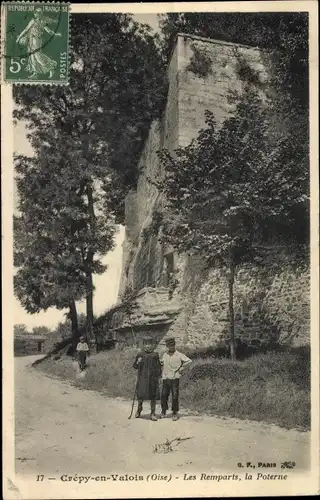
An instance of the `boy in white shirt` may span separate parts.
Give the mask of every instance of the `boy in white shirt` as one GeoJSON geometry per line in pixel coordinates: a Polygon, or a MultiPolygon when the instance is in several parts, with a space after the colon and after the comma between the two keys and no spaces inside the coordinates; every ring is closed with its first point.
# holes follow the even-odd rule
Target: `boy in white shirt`
{"type": "Polygon", "coordinates": [[[172,420],[174,421],[178,420],[179,402],[179,381],[182,371],[193,361],[182,353],[176,350],[174,338],[168,338],[166,341],[167,351],[163,356],[161,361],[162,369],[162,377],[163,381],[161,397],[161,405],[162,409],[161,418],[164,418],[168,409],[168,399],[171,391],[172,397],[172,420]]]}
{"type": "Polygon", "coordinates": [[[86,360],[87,354],[89,350],[88,344],[85,341],[84,337],[82,336],[81,336],[77,345],[76,352],[77,350],[78,355],[78,359],[80,370],[83,371],[86,365],[86,360]]]}

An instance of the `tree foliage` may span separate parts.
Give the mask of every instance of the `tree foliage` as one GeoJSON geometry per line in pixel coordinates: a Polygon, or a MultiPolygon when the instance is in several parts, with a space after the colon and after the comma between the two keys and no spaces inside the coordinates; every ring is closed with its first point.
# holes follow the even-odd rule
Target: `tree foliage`
{"type": "Polygon", "coordinates": [[[105,211],[96,193],[92,191],[96,212],[92,226],[85,189],[79,189],[79,178],[74,177],[74,170],[67,141],[56,143],[58,147],[54,149],[48,143],[39,148],[36,155],[31,158],[20,156],[16,158],[17,185],[19,194],[18,207],[20,214],[15,220],[15,265],[19,268],[14,281],[16,295],[27,311],[33,313],[52,307],[63,309],[69,307],[73,323],[73,334],[77,336],[77,326],[75,302],[88,295],[88,265],[90,265],[90,273],[102,273],[106,269],[101,263],[101,257],[113,247],[113,237],[115,230],[113,218],[105,211]]]}
{"type": "Polygon", "coordinates": [[[262,103],[254,89],[247,87],[245,93],[238,101],[234,115],[224,122],[220,128],[216,126],[213,113],[206,112],[206,127],[199,132],[197,140],[186,147],[177,149],[173,155],[167,151],[159,152],[167,174],[157,186],[168,196],[167,212],[176,216],[166,222],[167,233],[178,248],[189,251],[204,249],[209,261],[218,259],[228,246],[237,247],[232,241],[234,235],[242,248],[246,247],[246,240],[250,247],[262,239],[269,243],[281,241],[283,236],[291,242],[303,243],[307,241],[306,234],[302,234],[297,227],[297,217],[301,216],[301,222],[306,220],[308,205],[308,157],[302,155],[301,161],[289,153],[294,146],[295,136],[273,128],[273,118],[270,112],[271,103],[262,103]],[[211,220],[214,229],[225,236],[225,243],[215,248],[211,224],[211,220]],[[284,148],[288,153],[283,155],[284,148]],[[180,230],[176,233],[176,225],[180,230]]]}
{"type": "Polygon", "coordinates": [[[307,158],[298,159],[284,153],[294,146],[295,136],[274,128],[271,103],[262,101],[258,93],[251,85],[247,85],[244,92],[237,100],[234,114],[218,128],[212,113],[206,112],[206,127],[200,131],[196,140],[186,147],[177,149],[173,154],[166,151],[159,152],[166,175],[158,183],[158,188],[164,193],[166,200],[163,232],[165,241],[173,246],[180,252],[200,255],[209,266],[217,265],[225,268],[229,283],[229,307],[231,352],[234,356],[233,286],[236,267],[243,262],[260,263],[262,245],[280,243],[290,246],[305,243],[305,234],[301,234],[296,220],[307,219],[308,207],[308,179],[307,158]]]}
{"type": "Polygon", "coordinates": [[[133,21],[130,16],[122,14],[108,14],[101,19],[96,15],[74,17],[72,32],[71,68],[68,86],[41,88],[35,87],[15,87],[14,96],[17,107],[15,114],[16,118],[26,120],[28,124],[32,146],[37,148],[38,144],[48,140],[55,141],[57,136],[68,138],[70,148],[80,162],[74,165],[76,176],[79,172],[83,178],[83,170],[89,167],[97,177],[105,180],[107,169],[116,171],[116,185],[120,176],[125,186],[130,186],[136,182],[135,160],[143,139],[149,128],[150,123],[160,110],[165,93],[164,84],[164,66],[162,57],[157,44],[157,39],[150,31],[149,27],[133,21]]]}
{"type": "MultiPolygon", "coordinates": [[[[176,36],[179,32],[258,47],[267,51],[262,51],[263,61],[269,74],[268,88],[265,89],[268,96],[268,104],[273,121],[273,128],[277,130],[273,144],[278,140],[277,149],[278,155],[282,154],[283,161],[299,171],[308,170],[309,146],[309,72],[308,49],[308,14],[303,12],[255,13],[185,13],[161,14],[159,20],[163,35],[163,51],[167,58],[170,53],[176,36]]],[[[248,79],[244,78],[245,83],[255,83],[248,79]]],[[[271,130],[269,138],[273,135],[271,130]]]]}
{"type": "Polygon", "coordinates": [[[136,23],[128,15],[110,14],[102,22],[95,16],[75,18],[72,35],[70,86],[41,88],[35,86],[14,88],[14,96],[16,104],[15,118],[26,122],[29,132],[28,136],[34,151],[34,158],[18,157],[17,163],[20,218],[16,224],[16,262],[20,267],[16,279],[16,293],[25,308],[33,312],[39,309],[54,306],[61,308],[86,296],[87,304],[88,334],[92,336],[93,310],[93,287],[92,274],[104,272],[100,258],[113,248],[114,222],[122,221],[124,194],[136,181],[136,160],[141,141],[160,105],[163,95],[159,88],[159,76],[161,82],[162,59],[155,40],[147,26],[136,23]]]}

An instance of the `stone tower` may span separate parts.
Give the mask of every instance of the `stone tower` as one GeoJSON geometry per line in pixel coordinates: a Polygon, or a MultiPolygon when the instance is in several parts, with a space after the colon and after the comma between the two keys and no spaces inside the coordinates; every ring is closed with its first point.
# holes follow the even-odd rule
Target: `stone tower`
{"type": "MultiPolygon", "coordinates": [[[[153,122],[143,147],[139,163],[139,177],[136,188],[129,193],[125,201],[125,240],[123,246],[123,263],[119,294],[120,301],[125,290],[132,290],[136,298],[131,323],[137,335],[149,328],[160,338],[169,330],[188,346],[213,345],[226,334],[226,300],[227,288],[223,278],[216,269],[204,277],[199,263],[177,256],[172,249],[163,247],[151,229],[156,224],[161,208],[162,196],[151,181],[159,178],[162,174],[157,151],[163,149],[173,151],[179,146],[187,146],[205,124],[205,110],[213,111],[217,123],[221,124],[232,111],[232,106],[228,100],[229,91],[241,92],[244,84],[241,69],[240,61],[257,75],[263,87],[267,84],[268,75],[264,63],[266,55],[256,48],[179,33],[168,69],[168,91],[166,104],[161,119],[153,122]],[[169,292],[173,275],[176,284],[173,291],[169,292]]],[[[304,268],[286,264],[278,276],[271,275],[269,280],[270,288],[260,297],[259,275],[246,269],[240,270],[236,280],[235,293],[238,310],[236,320],[239,335],[255,337],[262,335],[250,312],[250,307],[255,307],[254,294],[258,294],[276,324],[281,323],[284,334],[300,343],[309,336],[308,305],[308,276],[304,268]],[[288,276],[300,283],[293,300],[291,290],[287,303],[281,302],[276,319],[274,303],[278,301],[277,297],[288,276]],[[288,320],[289,310],[300,317],[294,334],[288,320]]],[[[113,328],[121,335],[130,337],[129,326],[124,314],[118,311],[113,317],[113,328]]]]}

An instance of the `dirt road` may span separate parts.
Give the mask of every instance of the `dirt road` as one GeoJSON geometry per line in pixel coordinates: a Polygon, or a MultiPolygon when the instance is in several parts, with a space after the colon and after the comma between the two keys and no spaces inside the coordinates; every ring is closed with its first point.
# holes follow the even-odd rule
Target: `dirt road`
{"type": "MultiPolygon", "coordinates": [[[[21,474],[43,474],[47,475],[78,474],[134,473],[167,470],[179,472],[206,471],[236,471],[239,463],[251,462],[257,466],[259,462],[276,463],[278,471],[282,461],[295,461],[299,470],[307,468],[309,464],[309,434],[262,424],[228,419],[182,415],[178,422],[173,422],[170,418],[156,422],[145,419],[128,419],[131,403],[109,398],[92,391],[82,390],[61,381],[47,377],[30,366],[37,357],[15,358],[16,370],[15,381],[16,397],[16,473],[21,474]],[[174,448],[173,452],[162,454],[154,453],[153,446],[176,437],[192,437],[174,448]]],[[[265,472],[275,472],[275,469],[265,469],[265,472]]],[[[145,410],[149,411],[147,404],[145,410]]]]}

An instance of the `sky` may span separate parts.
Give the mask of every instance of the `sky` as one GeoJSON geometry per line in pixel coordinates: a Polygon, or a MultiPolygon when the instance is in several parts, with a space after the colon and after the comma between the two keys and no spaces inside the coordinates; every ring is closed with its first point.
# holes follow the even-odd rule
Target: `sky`
{"type": "MultiPolygon", "coordinates": [[[[116,237],[114,250],[103,258],[103,264],[107,264],[108,268],[106,272],[99,276],[94,276],[94,284],[95,288],[94,301],[94,311],[95,315],[99,315],[103,313],[117,302],[118,292],[120,282],[122,259],[122,246],[124,239],[125,228],[120,226],[116,237]]],[[[59,322],[65,320],[65,311],[59,311],[54,308],[48,309],[47,311],[32,315],[27,313],[22,307],[16,297],[14,300],[14,324],[25,324],[29,330],[36,326],[46,326],[53,329],[59,322]]],[[[14,129],[14,152],[32,157],[33,152],[29,142],[26,136],[26,130],[24,122],[18,122],[14,129]]],[[[142,14],[133,16],[137,21],[143,23],[148,23],[155,31],[159,30],[157,18],[156,14],[142,14]]],[[[77,304],[78,312],[85,312],[85,300],[77,304]]],[[[16,196],[16,186],[14,192],[16,196]]]]}

